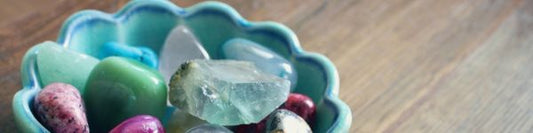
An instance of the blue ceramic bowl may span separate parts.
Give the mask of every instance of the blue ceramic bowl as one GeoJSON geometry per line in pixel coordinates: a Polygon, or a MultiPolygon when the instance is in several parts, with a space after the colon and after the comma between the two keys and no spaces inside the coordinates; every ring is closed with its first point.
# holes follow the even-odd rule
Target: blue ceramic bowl
{"type": "MultiPolygon", "coordinates": [[[[177,25],[187,25],[203,45],[213,59],[221,59],[220,46],[226,41],[236,37],[245,38],[259,43],[283,56],[294,64],[299,75],[295,92],[309,95],[317,105],[317,117],[311,128],[316,132],[347,132],[351,124],[351,112],[349,107],[338,98],[339,84],[339,78],[335,66],[325,57],[319,54],[303,51],[295,34],[288,28],[278,23],[272,22],[250,22],[241,17],[231,6],[218,2],[204,2],[185,9],[178,7],[169,1],[132,1],[115,14],[109,14],[93,10],[81,11],[71,16],[62,26],[57,42],[67,48],[96,57],[97,58],[102,45],[107,42],[117,42],[131,45],[148,47],[155,51],[159,51],[171,29],[177,25]]],[[[38,73],[35,63],[35,55],[38,50],[37,46],[27,51],[22,63],[21,73],[23,88],[15,94],[13,101],[13,110],[16,122],[22,132],[49,132],[36,119],[30,108],[34,97],[39,91],[43,85],[39,85],[38,73]]]]}

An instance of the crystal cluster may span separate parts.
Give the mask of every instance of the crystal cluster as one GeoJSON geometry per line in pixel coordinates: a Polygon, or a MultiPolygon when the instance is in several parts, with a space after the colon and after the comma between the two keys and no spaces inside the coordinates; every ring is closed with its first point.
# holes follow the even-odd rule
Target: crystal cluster
{"type": "Polygon", "coordinates": [[[260,71],[252,63],[240,61],[224,60],[193,60],[183,64],[171,79],[169,97],[172,104],[189,113],[210,123],[222,125],[234,125],[256,123],[266,117],[269,113],[273,111],[287,99],[290,89],[290,81],[260,71]]]}

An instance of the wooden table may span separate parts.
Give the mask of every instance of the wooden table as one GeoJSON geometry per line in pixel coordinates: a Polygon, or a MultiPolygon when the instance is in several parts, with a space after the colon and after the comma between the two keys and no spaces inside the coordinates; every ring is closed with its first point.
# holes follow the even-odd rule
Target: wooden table
{"type": "MultiPolygon", "coordinates": [[[[251,20],[271,20],[283,23],[296,32],[304,49],[321,53],[329,57],[337,66],[341,80],[340,98],[350,106],[353,115],[351,132],[533,132],[533,1],[528,0],[346,0],[224,0],[235,8],[245,17],[251,20]]],[[[11,103],[14,93],[21,88],[19,71],[21,59],[26,50],[33,45],[46,40],[55,40],[60,26],[67,17],[78,10],[87,9],[95,9],[114,12],[124,4],[127,0],[105,1],[94,0],[88,1],[52,0],[31,1],[27,0],[2,0],[0,4],[0,81],[2,87],[0,94],[0,132],[13,132],[17,131],[13,122],[11,103]]],[[[174,3],[186,7],[198,2],[197,0],[182,0],[174,3]]]]}

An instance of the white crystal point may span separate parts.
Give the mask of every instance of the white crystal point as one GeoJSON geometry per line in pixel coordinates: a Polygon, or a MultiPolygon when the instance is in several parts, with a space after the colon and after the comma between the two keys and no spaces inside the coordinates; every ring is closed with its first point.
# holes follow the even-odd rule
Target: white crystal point
{"type": "Polygon", "coordinates": [[[159,57],[159,70],[163,76],[166,82],[168,83],[171,77],[180,65],[185,62],[189,60],[196,59],[209,59],[209,56],[206,51],[203,47],[198,41],[194,35],[187,27],[183,26],[178,26],[172,30],[167,37],[165,43],[162,47],[159,57]]]}
{"type": "Polygon", "coordinates": [[[175,74],[171,77],[169,97],[171,103],[175,106],[197,117],[205,120],[212,124],[225,125],[236,125],[253,123],[257,123],[283,103],[285,102],[290,91],[290,81],[260,71],[250,62],[226,60],[193,60],[183,64],[175,74]]]}

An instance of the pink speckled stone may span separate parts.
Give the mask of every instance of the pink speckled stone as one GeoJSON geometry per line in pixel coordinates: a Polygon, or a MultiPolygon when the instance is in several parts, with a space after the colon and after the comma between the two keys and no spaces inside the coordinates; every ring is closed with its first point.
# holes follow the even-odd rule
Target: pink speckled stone
{"type": "Polygon", "coordinates": [[[44,88],[40,92],[35,99],[34,106],[36,110],[39,121],[46,127],[53,132],[64,133],[88,133],[89,131],[88,125],[85,113],[85,108],[82,100],[80,94],[76,88],[71,85],[63,83],[51,83],[44,88]]]}

